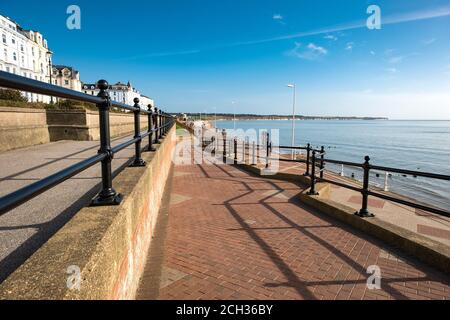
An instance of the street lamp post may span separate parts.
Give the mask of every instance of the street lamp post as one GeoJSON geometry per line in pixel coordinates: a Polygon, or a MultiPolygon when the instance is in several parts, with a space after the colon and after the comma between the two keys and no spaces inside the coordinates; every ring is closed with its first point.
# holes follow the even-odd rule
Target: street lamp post
{"type": "MultiPolygon", "coordinates": [[[[47,52],[48,56],[49,70],[49,74],[50,84],[53,85],[52,80],[52,75],[53,71],[51,57],[51,51],[49,51],[47,52]]],[[[54,103],[53,96],[51,96],[51,104],[53,104],[54,103]]]]}
{"type": "MultiPolygon", "coordinates": [[[[296,118],[296,85],[294,84],[289,84],[288,87],[293,89],[293,109],[292,128],[292,147],[295,147],[295,136],[296,118]]],[[[292,149],[292,160],[295,160],[295,151],[296,150],[292,149]]]]}

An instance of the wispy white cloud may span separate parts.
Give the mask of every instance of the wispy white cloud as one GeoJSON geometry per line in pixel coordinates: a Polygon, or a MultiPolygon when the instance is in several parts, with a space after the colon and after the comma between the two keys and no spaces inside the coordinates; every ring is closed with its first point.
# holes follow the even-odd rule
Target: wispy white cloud
{"type": "Polygon", "coordinates": [[[338,39],[338,37],[337,36],[328,34],[329,35],[324,36],[324,39],[328,40],[337,41],[338,39]]]}
{"type": "Polygon", "coordinates": [[[350,51],[352,51],[354,46],[354,42],[348,42],[346,45],[345,50],[350,51]]]}
{"type": "Polygon", "coordinates": [[[166,57],[171,56],[189,55],[199,53],[202,51],[200,50],[187,50],[185,51],[164,52],[146,54],[127,57],[117,59],[115,59],[119,61],[134,60],[148,58],[166,57]]]}
{"type": "Polygon", "coordinates": [[[417,53],[412,53],[404,55],[394,55],[395,50],[389,51],[388,49],[385,53],[387,61],[390,64],[397,64],[401,63],[406,59],[415,56],[420,55],[417,53]]]}
{"type": "Polygon", "coordinates": [[[328,50],[325,48],[321,46],[319,46],[313,43],[309,43],[305,48],[301,43],[296,42],[294,48],[286,53],[289,56],[293,56],[301,59],[310,60],[317,60],[324,56],[328,54],[328,50]]]}
{"type": "MultiPolygon", "coordinates": [[[[166,56],[189,54],[198,53],[205,50],[213,50],[217,49],[260,44],[280,41],[289,40],[318,35],[324,35],[346,31],[350,30],[366,28],[366,19],[349,23],[325,27],[324,28],[274,37],[262,39],[237,42],[214,46],[197,50],[189,50],[177,52],[163,53],[155,53],[147,55],[133,57],[132,59],[151,57],[166,56]]],[[[445,6],[435,8],[392,15],[383,17],[382,24],[383,27],[391,25],[431,19],[450,16],[450,6],[445,6]]],[[[278,14],[274,14],[273,19],[279,21],[284,21],[285,18],[278,14]]]]}
{"type": "MultiPolygon", "coordinates": [[[[366,20],[362,20],[346,24],[333,26],[332,26],[315,30],[276,37],[268,38],[259,40],[239,42],[227,45],[228,46],[236,46],[258,44],[270,42],[286,40],[324,34],[329,34],[337,32],[350,30],[363,28],[367,28],[366,20]]],[[[425,20],[442,17],[450,16],[450,6],[436,8],[393,15],[384,17],[382,21],[382,26],[425,20]]]]}
{"type": "Polygon", "coordinates": [[[376,52],[372,50],[371,49],[370,54],[373,56],[377,55],[376,54],[376,52]]]}
{"type": "Polygon", "coordinates": [[[284,19],[282,15],[280,14],[274,14],[273,17],[274,20],[283,20],[284,19]]]}
{"type": "Polygon", "coordinates": [[[287,24],[286,23],[284,20],[284,17],[280,14],[274,14],[272,18],[277,22],[283,25],[287,24]]]}
{"type": "Polygon", "coordinates": [[[391,74],[395,74],[398,73],[398,69],[393,67],[391,68],[387,68],[386,71],[391,74]]]}
{"type": "Polygon", "coordinates": [[[390,64],[394,64],[401,63],[404,59],[406,57],[402,56],[394,56],[396,57],[392,57],[388,59],[388,61],[390,64]]]}
{"type": "Polygon", "coordinates": [[[432,38],[430,39],[425,40],[424,39],[423,44],[426,46],[430,45],[436,42],[437,40],[436,38],[432,38]]]}

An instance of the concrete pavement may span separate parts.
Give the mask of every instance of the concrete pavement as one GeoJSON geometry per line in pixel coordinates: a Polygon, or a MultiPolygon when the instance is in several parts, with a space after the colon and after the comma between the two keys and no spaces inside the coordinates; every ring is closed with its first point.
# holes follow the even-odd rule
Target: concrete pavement
{"type": "MultiPolygon", "coordinates": [[[[99,164],[61,184],[8,213],[0,217],[0,283],[29,257],[56,232],[78,211],[89,203],[99,190],[101,181],[100,164],[99,164]]],[[[0,154],[0,197],[41,179],[80,161],[96,154],[99,147],[99,141],[89,142],[63,141],[6,152],[0,154]]],[[[133,157],[134,147],[132,146],[116,155],[113,161],[113,169],[116,174],[133,157]]],[[[112,146],[132,138],[130,136],[113,140],[112,146]]]]}

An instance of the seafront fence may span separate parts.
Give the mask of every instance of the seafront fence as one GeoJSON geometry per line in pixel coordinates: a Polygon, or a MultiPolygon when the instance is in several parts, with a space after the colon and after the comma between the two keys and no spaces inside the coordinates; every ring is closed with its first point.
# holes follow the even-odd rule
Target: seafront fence
{"type": "Polygon", "coordinates": [[[0,71],[0,87],[84,102],[95,104],[99,111],[100,135],[100,148],[98,154],[39,181],[0,198],[0,216],[6,213],[52,188],[95,165],[101,162],[102,188],[98,195],[92,202],[91,206],[100,206],[119,205],[123,199],[122,195],[115,191],[113,187],[112,166],[113,159],[116,154],[133,145],[136,147],[132,167],[142,167],[147,165],[141,157],[143,151],[156,152],[154,145],[160,143],[175,123],[175,117],[155,108],[153,112],[150,107],[148,111],[141,109],[138,98],[134,99],[134,106],[116,102],[111,100],[108,91],[109,86],[107,81],[101,80],[96,83],[100,91],[98,95],[94,96],[20,76],[0,71]],[[114,147],[111,147],[109,112],[112,107],[134,113],[134,137],[114,147]],[[148,129],[145,133],[141,133],[140,120],[141,115],[147,115],[148,121],[148,129]],[[141,144],[148,136],[148,147],[143,149],[141,144]]]}
{"type": "MultiPolygon", "coordinates": [[[[450,175],[441,174],[375,165],[370,162],[370,157],[366,156],[363,163],[359,163],[326,158],[327,154],[325,147],[315,148],[309,143],[305,146],[274,146],[270,138],[268,131],[261,143],[251,142],[248,139],[240,140],[236,137],[230,136],[225,129],[221,132],[217,128],[215,137],[206,137],[202,134],[203,145],[207,145],[211,143],[215,142],[215,152],[219,152],[216,148],[222,145],[223,161],[227,162],[231,157],[234,164],[245,163],[253,165],[257,165],[258,161],[264,165],[266,169],[270,167],[270,161],[276,161],[298,163],[304,163],[306,167],[306,171],[303,175],[310,178],[310,195],[319,195],[316,189],[317,183],[324,182],[361,193],[362,197],[361,209],[355,214],[363,218],[374,217],[374,214],[369,211],[369,197],[375,197],[428,212],[447,217],[450,217],[450,212],[442,209],[413,201],[404,197],[397,197],[390,193],[375,189],[371,187],[371,172],[384,172],[388,177],[388,174],[395,173],[403,175],[433,179],[444,181],[450,181],[450,175]],[[327,170],[327,164],[359,168],[363,173],[362,185],[337,179],[325,174],[327,170]],[[291,159],[284,157],[272,158],[274,149],[280,150],[301,151],[305,153],[305,157],[294,157],[291,159]],[[218,142],[222,139],[222,143],[218,142]]],[[[387,179],[385,181],[384,191],[387,191],[387,179]]],[[[343,169],[340,175],[343,176],[343,169]]]]}

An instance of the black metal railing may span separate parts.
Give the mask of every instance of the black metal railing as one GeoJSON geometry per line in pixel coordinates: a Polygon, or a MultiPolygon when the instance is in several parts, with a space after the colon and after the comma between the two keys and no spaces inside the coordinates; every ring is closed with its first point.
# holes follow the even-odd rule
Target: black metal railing
{"type": "Polygon", "coordinates": [[[0,71],[0,87],[67,99],[96,104],[99,111],[100,137],[100,148],[98,154],[32,184],[0,198],[0,215],[4,214],[63,182],[97,164],[101,162],[102,188],[97,197],[92,201],[91,206],[119,205],[123,199],[122,195],[114,190],[111,165],[115,154],[135,144],[135,154],[131,167],[141,167],[146,165],[142,157],[142,142],[148,137],[148,147],[146,151],[156,151],[154,144],[159,144],[175,123],[174,117],[156,108],[153,112],[149,105],[149,110],[141,110],[138,98],[134,99],[134,106],[112,101],[108,92],[109,85],[104,79],[97,82],[99,94],[95,96],[15,75],[0,71]],[[112,107],[133,112],[134,116],[134,138],[114,147],[111,147],[109,112],[112,107]],[[141,115],[147,115],[148,123],[148,130],[142,134],[140,125],[141,115]]]}
{"type": "MultiPolygon", "coordinates": [[[[362,207],[356,214],[361,217],[375,217],[368,209],[370,196],[386,200],[433,213],[439,215],[450,217],[450,212],[445,210],[398,197],[395,197],[387,193],[371,190],[370,183],[371,171],[378,171],[408,175],[416,177],[421,177],[446,181],[450,181],[450,175],[435,174],[427,172],[417,171],[374,165],[370,163],[370,157],[366,156],[363,163],[359,163],[330,159],[326,158],[325,148],[323,147],[319,150],[312,150],[311,158],[307,162],[311,168],[310,180],[311,182],[309,195],[318,195],[316,188],[317,182],[324,182],[362,193],[362,207]],[[363,178],[361,187],[338,181],[325,177],[326,163],[338,165],[342,165],[359,168],[363,171],[363,178]],[[319,173],[317,177],[317,168],[319,173]]],[[[283,148],[288,149],[291,147],[284,147],[283,148]]]]}
{"type": "MultiPolygon", "coordinates": [[[[450,181],[450,175],[439,174],[388,167],[374,165],[370,163],[370,157],[366,156],[363,163],[359,163],[329,159],[325,158],[327,154],[323,145],[319,150],[308,143],[306,147],[298,146],[274,146],[270,139],[269,133],[267,133],[262,144],[251,143],[246,139],[243,143],[243,158],[244,162],[247,154],[250,163],[256,165],[255,159],[261,160],[265,163],[265,167],[269,169],[270,161],[276,161],[298,163],[303,163],[307,166],[304,175],[310,177],[310,195],[318,195],[316,184],[319,182],[325,182],[358,192],[362,194],[362,205],[360,210],[356,214],[362,217],[371,217],[375,216],[369,210],[369,197],[374,197],[382,199],[439,215],[450,217],[450,212],[442,209],[412,201],[406,198],[396,197],[386,192],[384,193],[371,189],[370,185],[371,171],[379,171],[399,174],[440,180],[445,181],[450,181]],[[360,168],[363,172],[362,186],[356,186],[351,184],[346,181],[341,182],[325,176],[326,164],[332,164],[360,168]],[[300,158],[296,157],[290,158],[284,157],[272,158],[273,149],[283,150],[306,151],[305,157],[300,158]],[[249,153],[253,148],[253,156],[249,153]],[[265,154],[261,155],[263,149],[265,154]]],[[[203,137],[204,145],[213,142],[220,138],[223,138],[223,158],[224,164],[229,158],[233,159],[234,164],[238,164],[238,148],[239,140],[235,137],[229,140],[226,129],[212,139],[203,137]],[[230,141],[233,146],[227,149],[230,141]]]]}

